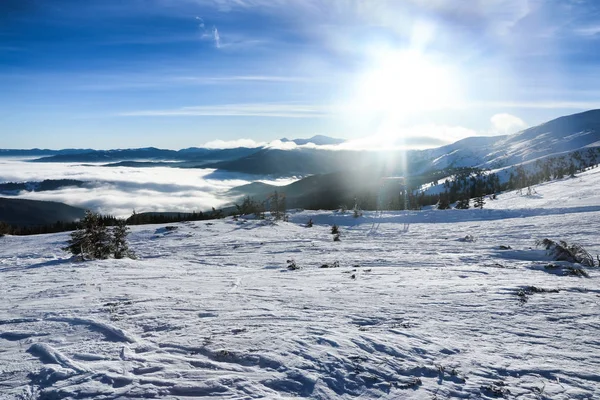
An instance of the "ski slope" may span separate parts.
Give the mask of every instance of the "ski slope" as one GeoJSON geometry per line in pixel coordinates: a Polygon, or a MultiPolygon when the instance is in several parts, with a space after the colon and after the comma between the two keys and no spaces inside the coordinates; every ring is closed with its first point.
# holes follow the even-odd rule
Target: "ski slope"
{"type": "Polygon", "coordinates": [[[581,269],[580,265],[554,261],[534,243],[541,238],[561,239],[583,245],[592,255],[600,254],[598,227],[600,220],[600,168],[570,179],[539,185],[532,196],[504,193],[480,210],[367,213],[363,218],[326,211],[296,211],[287,222],[230,219],[176,224],[174,231],[159,225],[133,227],[130,242],[140,259],[77,262],[60,250],[68,238],[68,233],[0,239],[0,399],[54,399],[217,398],[232,399],[309,397],[322,399],[379,398],[420,399],[591,399],[600,398],[600,269],[584,268],[590,278],[568,275],[570,268],[581,269]],[[341,241],[334,243],[330,224],[340,225],[341,241]],[[288,260],[294,260],[300,270],[287,270],[288,260]],[[315,224],[311,229],[304,226],[310,217],[315,224]]]}

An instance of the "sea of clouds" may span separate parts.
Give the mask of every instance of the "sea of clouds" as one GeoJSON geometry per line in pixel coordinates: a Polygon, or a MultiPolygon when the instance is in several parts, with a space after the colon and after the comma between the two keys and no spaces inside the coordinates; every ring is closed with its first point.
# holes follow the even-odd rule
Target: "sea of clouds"
{"type": "Polygon", "coordinates": [[[217,208],[232,204],[237,199],[228,193],[231,188],[257,181],[278,185],[283,185],[293,182],[296,178],[278,179],[274,180],[264,177],[206,169],[189,169],[162,167],[143,168],[127,167],[104,167],[99,164],[61,163],[35,163],[25,159],[9,158],[0,158],[0,182],[17,182],[40,181],[47,179],[73,179],[90,182],[90,187],[83,188],[73,187],[66,187],[59,190],[38,192],[22,192],[13,197],[37,200],[56,201],[120,217],[128,217],[132,212],[163,211],[188,212],[209,210],[213,207],[217,208]]]}

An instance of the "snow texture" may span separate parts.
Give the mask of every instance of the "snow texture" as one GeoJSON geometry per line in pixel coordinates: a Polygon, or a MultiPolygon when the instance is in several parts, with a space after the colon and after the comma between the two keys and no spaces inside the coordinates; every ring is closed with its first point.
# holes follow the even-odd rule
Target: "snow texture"
{"type": "Polygon", "coordinates": [[[480,210],[365,213],[364,217],[325,211],[293,211],[288,222],[232,219],[175,224],[179,228],[162,235],[162,225],[132,227],[131,246],[141,259],[78,262],[61,251],[69,233],[0,238],[0,399],[43,399],[228,398],[307,398],[492,399],[600,399],[600,269],[556,261],[534,242],[546,238],[580,244],[593,255],[600,254],[598,239],[600,168],[572,178],[536,186],[533,196],[504,193],[480,210]],[[335,243],[329,229],[335,222],[340,228],[340,241],[335,243]],[[589,277],[567,273],[571,269],[584,269],[589,277]],[[288,260],[294,260],[300,270],[287,270],[288,260]],[[311,217],[315,227],[304,227],[311,217]]]}

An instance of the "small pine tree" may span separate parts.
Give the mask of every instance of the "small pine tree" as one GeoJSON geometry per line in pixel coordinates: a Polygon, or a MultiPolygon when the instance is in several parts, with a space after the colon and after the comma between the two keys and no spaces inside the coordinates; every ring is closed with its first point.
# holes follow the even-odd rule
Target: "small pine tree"
{"type": "MultiPolygon", "coordinates": [[[[220,209],[218,209],[218,210],[213,207],[212,208],[212,217],[215,219],[220,219],[225,217],[222,210],[220,209]]],[[[181,216],[179,216],[178,220],[182,220],[181,216]]]]}
{"type": "Polygon", "coordinates": [[[284,219],[286,210],[286,203],[285,194],[281,194],[276,191],[271,195],[270,195],[268,199],[270,204],[270,208],[271,214],[275,219],[275,220],[279,220],[284,219]]]}
{"type": "Polygon", "coordinates": [[[0,237],[11,233],[11,226],[6,223],[2,221],[0,221],[0,237]]]}
{"type": "Polygon", "coordinates": [[[67,246],[63,249],[70,252],[75,255],[81,256],[81,258],[90,260],[97,259],[107,259],[111,253],[111,238],[107,229],[100,221],[99,215],[87,210],[79,228],[73,232],[67,246]]]}
{"type": "Polygon", "coordinates": [[[474,207],[476,208],[483,209],[484,203],[485,205],[485,200],[483,195],[480,195],[474,198],[474,207]]]}
{"type": "Polygon", "coordinates": [[[449,196],[445,193],[441,195],[440,194],[439,200],[437,204],[437,209],[442,210],[450,209],[450,203],[448,197],[449,196]]]}
{"type": "Polygon", "coordinates": [[[238,213],[240,216],[244,215],[255,214],[261,211],[261,205],[252,199],[251,200],[250,196],[246,196],[243,200],[241,205],[239,204],[235,205],[238,213]]]}
{"type": "Polygon", "coordinates": [[[458,209],[469,209],[470,207],[470,201],[468,197],[466,196],[462,197],[457,201],[455,208],[458,209]]]}
{"type": "Polygon", "coordinates": [[[129,248],[127,240],[127,237],[129,233],[129,229],[126,224],[126,221],[122,219],[118,219],[115,225],[112,229],[112,238],[111,245],[113,254],[116,259],[119,259],[127,257],[133,258],[134,256],[133,252],[129,248]]]}

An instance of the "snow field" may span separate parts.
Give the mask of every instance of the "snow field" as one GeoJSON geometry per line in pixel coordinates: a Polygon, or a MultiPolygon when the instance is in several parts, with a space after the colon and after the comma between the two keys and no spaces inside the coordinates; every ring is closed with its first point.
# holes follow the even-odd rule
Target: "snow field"
{"type": "Polygon", "coordinates": [[[163,225],[133,227],[130,242],[140,259],[76,262],[60,250],[69,234],[0,238],[0,398],[104,399],[167,398],[356,398],[442,399],[448,398],[591,399],[600,397],[600,289],[598,268],[586,268],[589,278],[566,275],[568,263],[552,261],[544,251],[535,247],[535,240],[548,237],[582,244],[591,254],[600,254],[597,238],[600,202],[592,189],[600,175],[591,171],[578,180],[562,181],[535,187],[544,204],[532,203],[530,197],[507,193],[485,205],[492,209],[369,213],[362,218],[321,211],[294,211],[288,223],[239,219],[174,224],[178,228],[169,232],[163,225]],[[329,229],[334,222],[340,226],[341,242],[334,242],[329,229]],[[293,259],[301,269],[289,272],[286,261],[293,259]],[[337,261],[339,268],[322,268],[337,261]],[[303,226],[312,217],[314,228],[303,226]],[[568,203],[561,196],[572,193],[568,203]]]}

